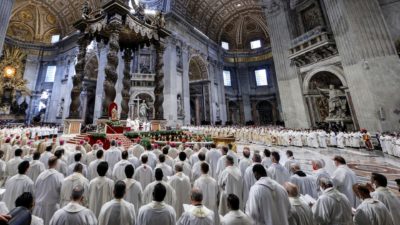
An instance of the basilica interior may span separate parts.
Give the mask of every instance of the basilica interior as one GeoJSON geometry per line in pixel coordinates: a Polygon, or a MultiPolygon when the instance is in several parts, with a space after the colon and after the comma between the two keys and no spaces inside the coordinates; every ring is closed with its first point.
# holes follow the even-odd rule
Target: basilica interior
{"type": "Polygon", "coordinates": [[[400,117],[400,98],[398,94],[400,65],[397,51],[400,45],[399,1],[390,0],[346,1],[302,0],[220,0],[216,1],[174,0],[119,0],[117,9],[108,7],[106,0],[56,0],[52,1],[36,0],[3,0],[1,6],[1,27],[0,34],[2,94],[0,116],[1,120],[15,123],[63,125],[65,119],[81,119],[83,124],[96,124],[99,119],[103,118],[108,104],[115,103],[118,107],[118,115],[121,120],[138,118],[139,104],[145,100],[147,107],[146,116],[147,120],[164,119],[169,127],[192,125],[283,125],[292,128],[312,128],[338,126],[348,130],[358,130],[362,128],[375,132],[398,130],[400,117]],[[152,25],[158,14],[162,14],[162,29],[152,25]],[[117,34],[130,25],[132,34],[117,34]],[[148,30],[141,28],[142,24],[147,24],[148,30]],[[153,31],[162,34],[151,36],[153,31]],[[6,77],[12,71],[12,79],[6,77]],[[112,38],[117,40],[112,46],[112,38]],[[74,85],[74,77],[79,78],[74,85]]]}

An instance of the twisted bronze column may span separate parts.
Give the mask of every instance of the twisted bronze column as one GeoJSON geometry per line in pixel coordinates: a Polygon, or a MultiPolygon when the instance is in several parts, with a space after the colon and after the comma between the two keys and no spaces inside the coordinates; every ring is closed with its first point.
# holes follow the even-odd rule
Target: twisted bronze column
{"type": "Polygon", "coordinates": [[[119,38],[121,27],[121,18],[113,18],[111,22],[108,25],[108,29],[110,30],[109,45],[109,51],[107,55],[107,65],[105,69],[105,78],[103,86],[104,88],[104,97],[102,107],[102,113],[103,111],[102,118],[108,118],[108,108],[110,104],[114,102],[116,96],[116,92],[115,85],[118,79],[117,67],[118,65],[118,53],[120,48],[119,43],[119,38]]]}
{"type": "Polygon", "coordinates": [[[74,77],[72,77],[73,81],[73,87],[71,91],[71,100],[69,114],[69,119],[80,119],[81,117],[79,109],[81,104],[80,100],[80,96],[82,89],[82,84],[84,76],[84,69],[86,62],[86,49],[89,41],[86,36],[81,36],[78,41],[79,51],[77,57],[77,64],[75,65],[75,69],[76,73],[74,77]]]}
{"type": "Polygon", "coordinates": [[[163,108],[164,96],[164,76],[163,67],[164,65],[163,60],[163,56],[165,48],[163,44],[158,42],[155,46],[156,50],[156,56],[155,77],[155,87],[154,91],[155,97],[154,107],[155,111],[155,119],[158,120],[164,120],[164,112],[163,108]]]}
{"type": "Polygon", "coordinates": [[[121,119],[124,120],[128,118],[129,110],[130,91],[131,85],[131,64],[133,52],[131,48],[126,48],[124,52],[124,57],[123,55],[124,63],[124,70],[123,75],[124,73],[122,94],[121,107],[122,111],[121,112],[121,119]]]}

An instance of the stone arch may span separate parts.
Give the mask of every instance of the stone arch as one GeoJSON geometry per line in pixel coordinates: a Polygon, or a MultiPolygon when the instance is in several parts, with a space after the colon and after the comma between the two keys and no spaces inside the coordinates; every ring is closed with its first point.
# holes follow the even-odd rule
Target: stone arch
{"type": "Polygon", "coordinates": [[[197,81],[208,80],[209,78],[209,74],[207,64],[203,58],[199,55],[192,55],[189,61],[189,81],[197,81]]]}
{"type": "Polygon", "coordinates": [[[310,89],[310,82],[315,75],[320,73],[323,72],[328,72],[334,75],[341,81],[342,85],[343,86],[347,88],[348,87],[347,82],[345,78],[344,71],[340,67],[331,65],[331,66],[320,67],[311,71],[307,73],[303,81],[303,90],[305,93],[305,94],[309,93],[310,89]]]}

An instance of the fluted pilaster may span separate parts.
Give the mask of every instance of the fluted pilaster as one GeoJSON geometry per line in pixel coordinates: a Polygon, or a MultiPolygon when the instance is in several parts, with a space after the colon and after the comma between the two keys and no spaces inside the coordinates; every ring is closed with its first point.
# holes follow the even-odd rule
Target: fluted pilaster
{"type": "Polygon", "coordinates": [[[2,0],[0,4],[0,56],[2,55],[3,47],[6,34],[11,16],[14,0],[2,0]]]}

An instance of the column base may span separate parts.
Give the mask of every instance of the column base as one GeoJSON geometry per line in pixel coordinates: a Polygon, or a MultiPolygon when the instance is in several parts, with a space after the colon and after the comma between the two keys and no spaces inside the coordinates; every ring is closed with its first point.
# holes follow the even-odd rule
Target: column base
{"type": "Polygon", "coordinates": [[[80,134],[81,132],[81,126],[84,121],[81,119],[65,119],[64,122],[64,134],[80,134]]]}
{"type": "Polygon", "coordinates": [[[167,122],[166,120],[152,120],[151,123],[151,131],[155,131],[166,130],[166,126],[167,122]]]}

